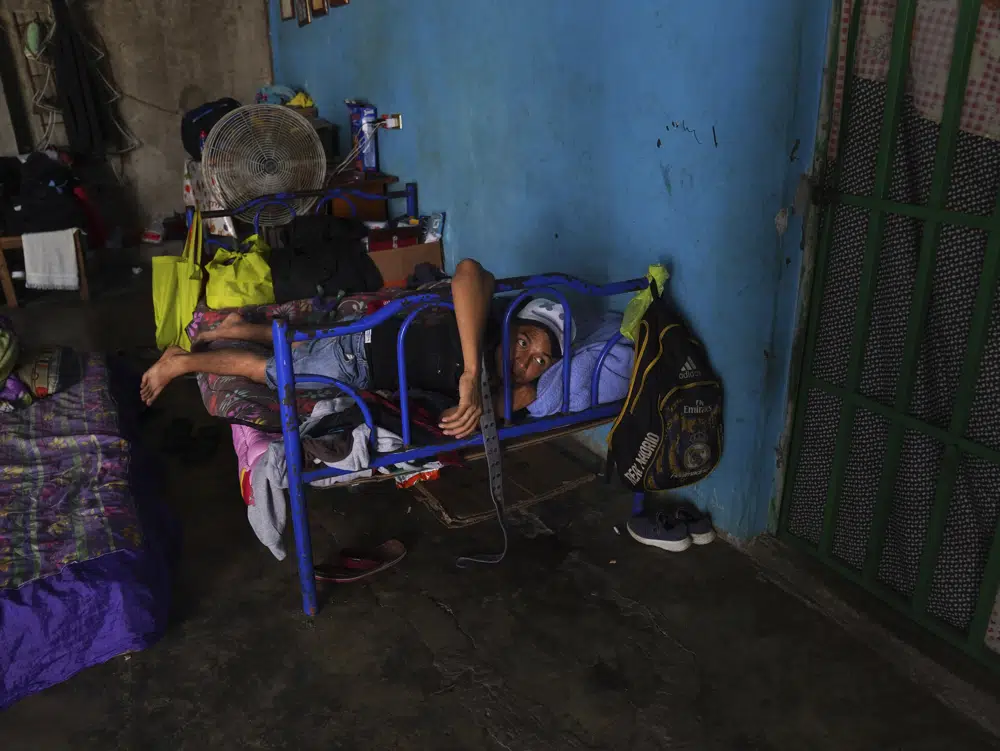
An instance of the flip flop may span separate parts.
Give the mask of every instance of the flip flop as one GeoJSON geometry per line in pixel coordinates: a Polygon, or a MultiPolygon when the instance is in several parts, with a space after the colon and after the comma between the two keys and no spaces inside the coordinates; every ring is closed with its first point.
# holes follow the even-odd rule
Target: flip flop
{"type": "Polygon", "coordinates": [[[314,567],[314,579],[321,582],[346,583],[356,582],[392,567],[405,557],[406,549],[400,541],[391,539],[367,551],[348,549],[342,550],[336,563],[318,565],[314,567]]]}

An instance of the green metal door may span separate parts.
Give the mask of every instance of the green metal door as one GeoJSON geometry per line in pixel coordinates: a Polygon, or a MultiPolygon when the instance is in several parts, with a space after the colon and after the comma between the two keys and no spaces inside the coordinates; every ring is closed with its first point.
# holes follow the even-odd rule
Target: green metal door
{"type": "Polygon", "coordinates": [[[1000,12],[991,0],[843,0],[837,7],[827,94],[831,139],[815,199],[819,220],[801,360],[796,377],[794,412],[778,534],[977,659],[1000,666],[990,626],[1000,582],[1000,304],[995,295],[1000,259],[1000,93],[1000,12]]]}

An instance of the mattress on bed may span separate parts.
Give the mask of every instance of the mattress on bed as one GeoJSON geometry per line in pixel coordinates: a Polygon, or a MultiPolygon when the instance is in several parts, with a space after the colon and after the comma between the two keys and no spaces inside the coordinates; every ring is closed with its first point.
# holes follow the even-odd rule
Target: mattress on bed
{"type": "Polygon", "coordinates": [[[147,647],[164,632],[169,604],[169,522],[157,500],[142,488],[152,488],[153,466],[142,457],[131,439],[130,417],[112,394],[112,375],[102,355],[83,355],[81,383],[35,403],[31,407],[0,415],[0,708],[64,679],[82,669],[122,653],[147,647]]]}
{"type": "MultiPolygon", "coordinates": [[[[200,333],[214,329],[231,313],[238,312],[244,320],[255,323],[266,323],[276,318],[285,318],[292,327],[319,327],[357,319],[374,312],[390,300],[407,292],[396,288],[387,288],[371,293],[364,293],[336,298],[316,298],[292,301],[280,304],[248,306],[237,310],[212,310],[200,304],[187,331],[193,340],[200,333]]],[[[278,399],[276,393],[265,385],[256,383],[245,378],[199,373],[197,379],[206,411],[231,423],[250,426],[265,432],[281,433],[278,399]]],[[[335,389],[318,389],[297,392],[297,408],[300,415],[309,415],[318,401],[336,396],[339,392],[335,389]]],[[[225,342],[213,344],[213,348],[238,346],[270,354],[270,347],[248,343],[225,342]]]]}

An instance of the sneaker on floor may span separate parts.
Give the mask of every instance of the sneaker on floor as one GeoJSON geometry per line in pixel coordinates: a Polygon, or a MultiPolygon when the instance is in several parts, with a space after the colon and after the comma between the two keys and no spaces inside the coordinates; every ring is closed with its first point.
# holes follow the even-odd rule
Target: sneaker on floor
{"type": "Polygon", "coordinates": [[[691,547],[692,541],[684,524],[673,524],[663,512],[632,517],[628,522],[626,526],[630,536],[641,544],[652,546],[672,552],[681,552],[691,547]]]}
{"type": "Polygon", "coordinates": [[[671,525],[684,527],[695,545],[706,545],[715,540],[716,534],[709,515],[703,512],[691,503],[684,502],[673,505],[665,512],[668,521],[671,525]]]}

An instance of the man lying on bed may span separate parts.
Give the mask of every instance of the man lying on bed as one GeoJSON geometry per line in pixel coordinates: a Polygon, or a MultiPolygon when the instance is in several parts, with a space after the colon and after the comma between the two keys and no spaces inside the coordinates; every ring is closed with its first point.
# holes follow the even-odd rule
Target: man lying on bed
{"type": "MultiPolygon", "coordinates": [[[[442,413],[440,426],[445,434],[461,439],[477,431],[482,410],[481,365],[483,352],[492,353],[490,376],[498,412],[503,408],[499,375],[502,369],[502,313],[493,309],[494,276],[473,259],[460,261],[451,282],[454,311],[427,311],[415,319],[406,334],[406,368],[408,387],[457,396],[458,405],[442,413]]],[[[360,390],[398,389],[396,343],[402,320],[397,317],[362,333],[292,344],[293,371],[296,375],[313,374],[332,377],[360,390]]],[[[526,407],[535,399],[537,379],[560,357],[564,317],[562,304],[536,298],[519,311],[511,325],[512,408],[516,411],[526,407]]],[[[241,376],[276,389],[276,358],[238,349],[186,352],[178,347],[169,347],[141,379],[141,397],[150,405],[169,382],[184,374],[202,372],[226,376],[241,376]]],[[[222,339],[272,343],[271,325],[247,323],[234,313],[213,330],[198,336],[195,345],[222,339]]]]}

